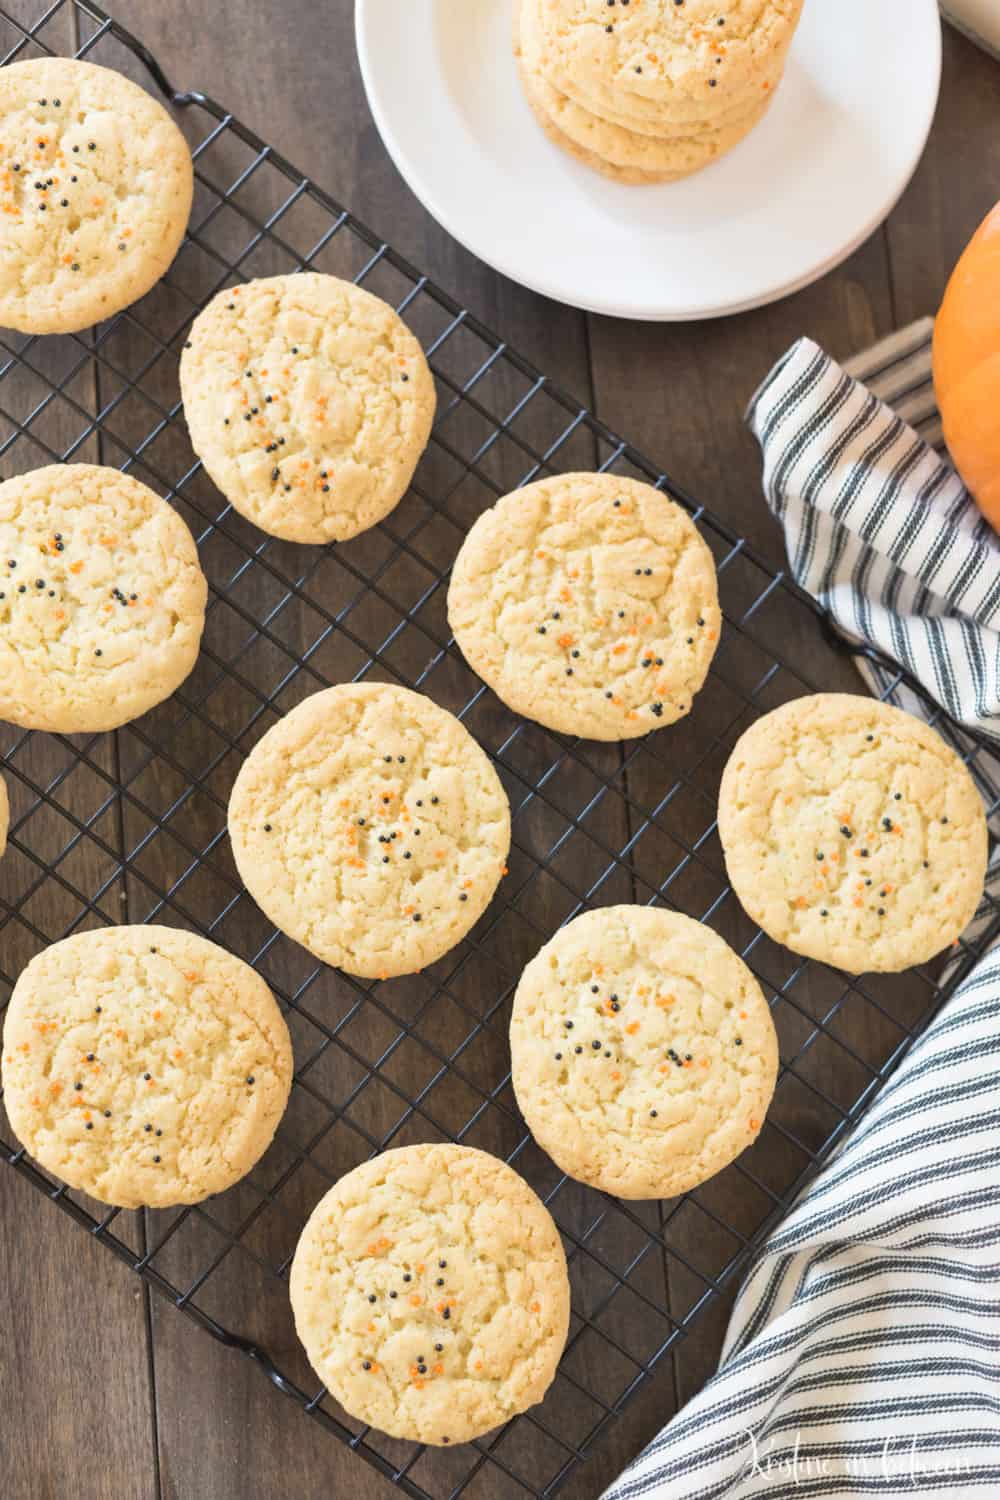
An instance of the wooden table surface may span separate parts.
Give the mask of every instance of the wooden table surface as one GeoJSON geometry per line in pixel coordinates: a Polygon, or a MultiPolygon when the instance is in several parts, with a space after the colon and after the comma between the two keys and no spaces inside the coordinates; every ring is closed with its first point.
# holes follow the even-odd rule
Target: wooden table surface
{"type": "MultiPolygon", "coordinates": [[[[889,223],[841,268],[805,292],[756,313],[698,325],[652,326],[585,316],[524,291],[475,261],[430,220],[391,167],[367,110],[354,55],[350,0],[241,0],[207,7],[201,0],[117,0],[117,17],[146,41],[178,86],[204,89],[218,98],[570,391],[578,395],[777,562],[781,541],[760,496],[758,455],[740,420],[746,398],[772,361],[800,334],[811,334],[836,356],[847,356],[900,324],[935,309],[951,265],[1000,190],[1000,67],[947,30],[943,93],[928,152],[889,223]]],[[[157,1299],[13,1172],[0,1169],[0,1495],[10,1500],[254,1500],[288,1494],[306,1500],[351,1492],[361,1500],[388,1500],[390,1485],[280,1397],[248,1362],[226,1351],[157,1299]]],[[[591,1500],[712,1370],[724,1326],[725,1309],[720,1302],[638,1397],[595,1455],[566,1485],[566,1500],[591,1500]]]]}

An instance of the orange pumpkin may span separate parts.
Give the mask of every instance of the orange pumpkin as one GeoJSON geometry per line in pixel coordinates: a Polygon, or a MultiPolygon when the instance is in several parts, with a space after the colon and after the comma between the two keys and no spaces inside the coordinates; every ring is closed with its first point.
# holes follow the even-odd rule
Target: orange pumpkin
{"type": "Polygon", "coordinates": [[[934,380],[946,441],[955,465],[986,518],[1000,532],[1000,203],[983,222],[955,268],[936,321],[933,350],[934,380]]]}

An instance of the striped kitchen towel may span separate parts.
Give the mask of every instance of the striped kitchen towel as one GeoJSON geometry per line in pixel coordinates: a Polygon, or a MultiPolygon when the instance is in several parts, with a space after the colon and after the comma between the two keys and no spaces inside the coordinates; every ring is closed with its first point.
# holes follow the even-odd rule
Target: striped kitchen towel
{"type": "MultiPolygon", "coordinates": [[[[993,947],[914,1046],[844,1144],[757,1253],[735,1305],[717,1374],[606,1492],[605,1500],[790,1500],[794,1497],[1000,1496],[1000,1073],[1000,947],[993,947]]],[[[1000,549],[943,454],[930,376],[929,320],[876,347],[845,371],[808,340],[801,340],[774,369],[752,400],[748,420],[763,449],[765,496],[785,528],[789,561],[796,580],[822,602],[857,652],[858,667],[876,694],[926,716],[926,704],[905,687],[893,662],[903,664],[957,723],[997,740],[998,755],[980,747],[970,764],[989,808],[994,845],[1000,832],[1000,549]]],[[[977,925],[994,927],[1000,906],[1000,868],[995,855],[977,925]]],[[[972,739],[931,716],[962,754],[974,750],[972,739]]]]}

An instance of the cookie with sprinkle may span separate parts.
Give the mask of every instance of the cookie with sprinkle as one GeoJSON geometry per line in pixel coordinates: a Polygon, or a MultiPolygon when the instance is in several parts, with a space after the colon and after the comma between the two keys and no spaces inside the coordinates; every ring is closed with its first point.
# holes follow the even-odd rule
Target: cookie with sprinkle
{"type": "Polygon", "coordinates": [[[567,95],[551,83],[541,70],[538,23],[531,4],[522,2],[515,12],[515,52],[524,93],[537,119],[551,140],[576,159],[614,180],[634,185],[675,181],[711,165],[736,146],[765,115],[775,95],[774,90],[756,92],[750,101],[728,116],[700,124],[682,125],[657,137],[602,118],[567,95]]]}
{"type": "Polygon", "coordinates": [[[113,468],[76,464],[46,466],[0,484],[0,718],[27,728],[66,733],[108,731],[133,720],[168,697],[187,677],[198,658],[208,590],[192,535],[173,507],[136,479],[113,468]]]}
{"type": "Polygon", "coordinates": [[[487,756],[455,717],[419,693],[381,683],[337,686],[309,697],[269,730],[248,756],[237,777],[229,805],[229,828],[236,862],[248,890],[273,923],[323,961],[362,977],[387,978],[420,970],[452,949],[485,911],[505,870],[510,840],[510,811],[506,794],[487,756]]]}
{"type": "Polygon", "coordinates": [[[858,695],[820,694],[797,699],[758,719],[737,742],[721,780],[718,825],[730,880],[744,908],[769,936],[797,953],[855,973],[867,971],[896,972],[927,961],[957,940],[976,912],[985,882],[988,842],[984,804],[966,767],[942,737],[924,722],[895,707],[858,695]]]}
{"type": "Polygon", "coordinates": [[[430,435],[436,404],[434,381],[418,341],[391,307],[362,288],[329,275],[304,273],[252,281],[219,293],[194,322],[181,361],[181,391],[192,443],[212,479],[235,509],[269,534],[301,543],[328,543],[349,539],[383,519],[405,494],[430,435]]]}
{"type": "Polygon", "coordinates": [[[291,1269],[290,1292],[297,1333],[319,1378],[352,1416],[398,1438],[445,1447],[480,1436],[541,1400],[554,1376],[568,1332],[570,1296],[565,1255],[552,1216],[523,1179],[505,1163],[481,1151],[450,1144],[426,1144],[388,1151],[348,1172],[317,1204],[300,1238],[291,1269]]]}
{"type": "Polygon", "coordinates": [[[523,0],[523,20],[538,34],[539,68],[548,83],[599,118],[659,138],[725,126],[775,91],[779,85],[803,7],[803,0],[708,0],[546,0],[523,0]]]}
{"type": "Polygon", "coordinates": [[[17,981],[4,1022],[2,1068],[5,1109],[18,1140],[48,1172],[102,1202],[128,1208],[195,1203],[234,1184],[250,1170],[269,1145],[286,1106],[292,1077],[292,1051],[287,1028],[268,986],[249,966],[204,938],[181,930],[152,925],[111,927],[75,935],[47,947],[30,962],[17,981]]]}
{"type": "Polygon", "coordinates": [[[525,1121],[539,1145],[572,1177],[625,1199],[667,1198],[692,1189],[726,1166],[758,1137],[773,1094],[778,1066],[778,1042],[768,1006],[749,968],[713,930],[682,915],[648,907],[622,905],[588,912],[565,925],[527,965],[516,991],[510,1029],[513,1086],[525,1121]]]}
{"type": "Polygon", "coordinates": [[[30,333],[72,332],[86,329],[138,300],[164,275],[179,248],[189,219],[193,190],[193,162],[185,140],[165,109],[139,86],[112,70],[74,59],[51,57],[12,63],[0,72],[0,325],[30,333]]]}
{"type": "Polygon", "coordinates": [[[715,568],[711,553],[687,513],[662,492],[646,484],[608,474],[570,473],[534,483],[505,497],[476,521],[456,558],[448,595],[448,622],[467,661],[511,709],[553,730],[596,740],[623,740],[644,735],[686,715],[705,679],[718,643],[721,623],[715,568]]]}

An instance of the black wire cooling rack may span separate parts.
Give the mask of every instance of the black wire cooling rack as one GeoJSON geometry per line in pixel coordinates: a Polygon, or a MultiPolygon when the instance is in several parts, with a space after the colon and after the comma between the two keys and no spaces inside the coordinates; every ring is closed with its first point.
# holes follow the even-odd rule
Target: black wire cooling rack
{"type": "MultiPolygon", "coordinates": [[[[195,152],[196,196],[190,231],[169,276],[144,301],[87,335],[5,342],[0,370],[0,449],[5,477],[54,460],[116,463],[168,496],[195,532],[211,590],[204,645],[195,673],[169,703],[113,735],[65,738],[0,728],[0,754],[12,804],[10,847],[0,867],[0,990],[5,1004],[16,975],[39,948],[76,930],[117,921],[161,920],[209,935],[256,965],[280,998],[293,1035],[297,1068],[291,1104],[274,1145],[245,1183],[195,1208],[145,1215],[106,1210],[53,1181],[22,1154],[0,1112],[0,1156],[196,1322],[257,1361],[277,1387],[414,1498],[553,1494],[713,1299],[728,1291],[762,1236],[848,1127],[946,995],[933,969],[855,980],[780,950],[748,922],[728,888],[715,828],[717,782],[732,743],[755,715],[814,688],[796,659],[823,626],[813,603],[700,506],[210,98],[175,92],[150,53],[94,4],[57,0],[30,24],[0,4],[3,62],[54,52],[86,56],[156,85],[174,106],[195,152]],[[297,1237],[314,1202],[341,1173],[389,1144],[455,1139],[504,1155],[546,1199],[565,1239],[573,1289],[572,1326],[558,1376],[544,1404],[484,1441],[443,1453],[389,1440],[349,1418],[317,1385],[295,1342],[284,1281],[297,1237]],[[423,691],[458,714],[494,759],[514,809],[510,875],[471,937],[425,974],[384,984],[360,982],[319,965],[267,924],[239,884],[225,834],[226,798],[242,756],[277,717],[318,687],[355,678],[396,681],[423,691]],[[712,1183],[674,1202],[626,1205],[563,1178],[525,1132],[510,1086],[505,1030],[519,969],[562,922],[586,907],[620,901],[660,902],[709,922],[742,952],[771,998],[783,1056],[776,1098],[756,1146],[712,1183]],[[689,508],[716,558],[726,618],[711,677],[687,721],[624,747],[565,740],[512,716],[471,673],[450,641],[444,610],[447,570],[471,521],[500,494],[545,472],[594,467],[659,483],[689,508]],[[396,305],[427,348],[439,389],[439,419],[409,494],[383,525],[337,548],[302,548],[266,538],[224,505],[191,453],[178,399],[177,358],[193,316],[222,286],[307,266],[352,278],[396,305]]],[[[962,979],[1000,926],[995,908],[983,937],[962,943],[948,988],[962,979]]],[[[933,713],[973,767],[981,748],[933,713]]],[[[883,679],[889,697],[909,681],[895,670],[883,679]]]]}

